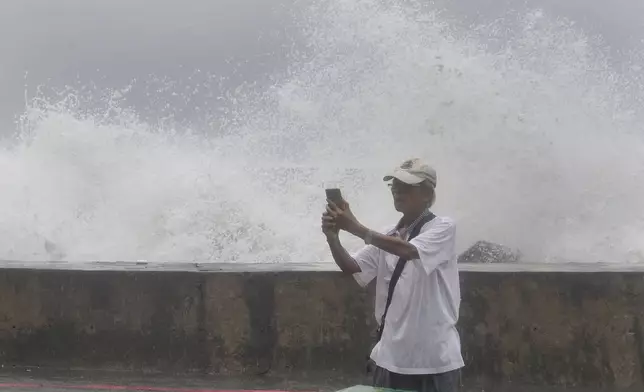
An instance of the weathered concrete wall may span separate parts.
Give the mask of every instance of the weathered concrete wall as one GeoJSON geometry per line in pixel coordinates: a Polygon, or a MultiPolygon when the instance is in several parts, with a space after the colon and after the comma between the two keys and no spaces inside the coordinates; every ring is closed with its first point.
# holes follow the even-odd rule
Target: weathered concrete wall
{"type": "Polygon", "coordinates": [[[470,377],[482,384],[514,383],[543,385],[640,387],[644,391],[644,273],[463,273],[462,338],[470,377]]]}
{"type": "MultiPolygon", "coordinates": [[[[228,272],[204,272],[176,271],[169,272],[153,271],[98,271],[9,268],[0,269],[0,362],[6,365],[174,371],[197,371],[228,374],[291,373],[303,374],[335,371],[358,375],[363,369],[364,359],[370,347],[373,328],[372,298],[347,277],[323,267],[294,269],[290,271],[266,272],[267,266],[214,266],[197,268],[228,272]]],[[[540,271],[520,266],[464,266],[461,276],[463,296],[460,325],[467,367],[465,382],[482,386],[532,385],[644,387],[644,272],[618,271],[596,273],[540,271]]]]}
{"type": "Polygon", "coordinates": [[[362,363],[369,341],[365,334],[369,305],[350,279],[333,272],[308,273],[220,273],[108,272],[1,270],[0,278],[0,363],[21,365],[88,367],[173,370],[197,370],[227,373],[278,371],[296,371],[353,368],[362,363]]]}

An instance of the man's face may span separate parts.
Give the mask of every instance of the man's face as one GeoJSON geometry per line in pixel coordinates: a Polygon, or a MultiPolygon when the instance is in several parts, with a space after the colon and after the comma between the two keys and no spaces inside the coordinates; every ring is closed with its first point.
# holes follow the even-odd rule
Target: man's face
{"type": "Polygon", "coordinates": [[[390,185],[391,190],[396,210],[404,214],[407,213],[420,211],[427,207],[428,203],[428,197],[427,193],[420,184],[410,185],[396,179],[394,179],[390,185]]]}

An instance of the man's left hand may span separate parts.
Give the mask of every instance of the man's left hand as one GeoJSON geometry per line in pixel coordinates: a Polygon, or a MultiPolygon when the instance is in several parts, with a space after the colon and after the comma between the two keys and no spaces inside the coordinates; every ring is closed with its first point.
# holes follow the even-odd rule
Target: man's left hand
{"type": "Polygon", "coordinates": [[[327,200],[328,204],[327,207],[327,211],[328,215],[332,217],[335,222],[336,228],[343,230],[355,235],[361,225],[350,209],[348,202],[344,202],[342,208],[341,208],[331,201],[327,200]]]}

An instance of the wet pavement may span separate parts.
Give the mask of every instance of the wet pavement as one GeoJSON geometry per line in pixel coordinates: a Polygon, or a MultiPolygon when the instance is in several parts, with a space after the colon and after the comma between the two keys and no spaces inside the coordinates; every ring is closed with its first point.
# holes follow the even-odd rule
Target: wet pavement
{"type": "MultiPolygon", "coordinates": [[[[285,377],[270,376],[254,377],[241,377],[139,374],[115,372],[58,371],[35,369],[10,370],[0,369],[0,391],[33,392],[200,392],[248,392],[252,391],[271,392],[329,392],[333,391],[346,392],[374,392],[373,388],[363,386],[369,382],[364,378],[350,378],[316,374],[285,377]]],[[[622,388],[594,387],[556,387],[517,385],[506,385],[502,387],[466,386],[459,392],[618,392],[641,392],[641,387],[622,388]]]]}
{"type": "Polygon", "coordinates": [[[361,379],[350,379],[325,375],[313,375],[293,377],[261,376],[242,377],[141,374],[110,372],[60,371],[35,369],[12,369],[8,371],[0,371],[0,391],[45,392],[87,392],[116,391],[127,392],[132,391],[155,392],[219,392],[242,391],[262,391],[278,392],[285,391],[308,392],[328,392],[340,390],[365,382],[361,379]]]}

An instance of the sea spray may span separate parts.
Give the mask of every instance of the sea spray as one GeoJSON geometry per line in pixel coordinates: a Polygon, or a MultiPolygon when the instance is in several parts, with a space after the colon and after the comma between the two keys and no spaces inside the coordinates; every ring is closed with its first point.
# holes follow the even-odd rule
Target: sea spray
{"type": "MultiPolygon", "coordinates": [[[[271,86],[248,86],[223,93],[219,108],[191,101],[209,120],[189,124],[173,121],[172,106],[158,107],[163,121],[152,121],[128,104],[129,86],[116,91],[90,90],[90,95],[69,90],[56,97],[43,93],[28,104],[16,138],[5,139],[0,150],[0,259],[22,259],[202,261],[298,262],[329,260],[319,228],[324,201],[324,183],[338,181],[357,215],[365,224],[378,229],[396,220],[387,189],[381,181],[383,172],[408,157],[420,156],[434,163],[439,175],[436,213],[456,217],[461,251],[479,240],[494,241],[519,250],[528,261],[641,261],[644,247],[644,158],[640,80],[617,73],[596,45],[572,26],[535,11],[520,18],[521,33],[493,48],[488,45],[493,24],[459,32],[433,11],[410,2],[366,0],[313,1],[295,14],[307,49],[292,53],[287,71],[270,75],[271,86]]],[[[216,88],[216,76],[210,86],[202,81],[200,91],[216,88]]],[[[345,238],[351,248],[361,245],[356,239],[345,238]]]]}

